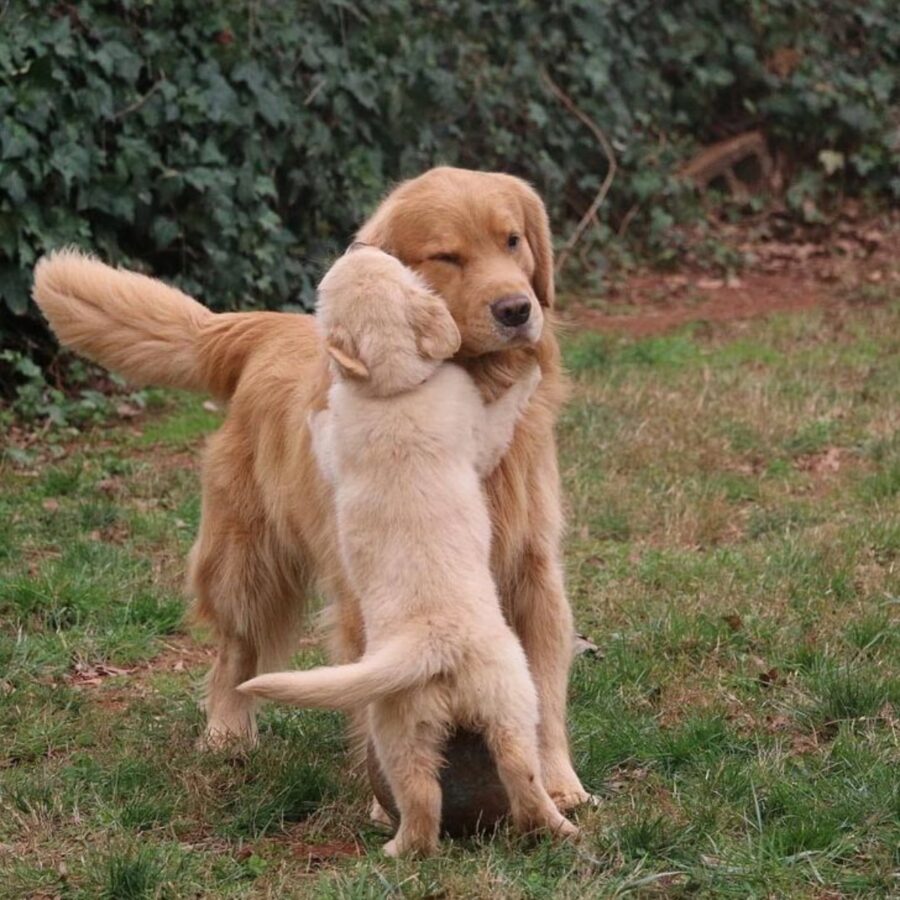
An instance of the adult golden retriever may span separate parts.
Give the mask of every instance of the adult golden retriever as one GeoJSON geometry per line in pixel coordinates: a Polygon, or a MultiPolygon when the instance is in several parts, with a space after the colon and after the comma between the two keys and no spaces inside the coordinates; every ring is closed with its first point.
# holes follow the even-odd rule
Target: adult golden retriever
{"type": "MultiPolygon", "coordinates": [[[[317,585],[328,599],[332,622],[332,655],[336,662],[357,659],[365,647],[359,604],[341,569],[331,498],[311,453],[307,414],[324,406],[330,377],[320,338],[310,316],[264,312],[215,314],[180,292],[142,275],[115,270],[76,253],[58,253],[38,263],[33,294],[62,343],[138,383],[155,383],[209,392],[228,401],[228,415],[204,453],[201,529],[190,556],[189,576],[198,616],[214,627],[219,649],[207,683],[207,739],[214,743],[236,736],[253,739],[256,735],[254,698],[235,691],[237,684],[282,665],[293,649],[309,592],[317,585]]],[[[402,184],[391,192],[357,234],[358,240],[387,250],[422,275],[447,303],[463,337],[459,355],[487,398],[493,398],[530,369],[536,355],[544,377],[505,457],[487,483],[493,528],[492,566],[507,616],[522,641],[540,698],[540,760],[545,787],[562,810],[588,799],[571,765],[565,723],[567,679],[572,656],[573,622],[564,590],[560,557],[561,517],[554,423],[565,393],[558,346],[549,320],[537,337],[529,322],[536,303],[548,311],[554,300],[552,248],[547,215],[540,198],[527,184],[511,176],[440,167],[402,184]]]]}

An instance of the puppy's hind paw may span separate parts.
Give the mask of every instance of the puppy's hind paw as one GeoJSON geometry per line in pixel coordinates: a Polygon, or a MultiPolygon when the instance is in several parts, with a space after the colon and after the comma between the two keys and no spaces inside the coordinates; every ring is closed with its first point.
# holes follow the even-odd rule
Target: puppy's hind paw
{"type": "Polygon", "coordinates": [[[371,803],[369,810],[369,818],[372,823],[388,827],[393,827],[393,823],[389,814],[377,799],[373,797],[371,803]]]}
{"type": "Polygon", "coordinates": [[[563,839],[576,839],[580,832],[579,828],[570,821],[563,817],[559,823],[553,829],[554,836],[563,839]]]}
{"type": "Polygon", "coordinates": [[[557,808],[562,813],[583,805],[599,806],[600,802],[599,798],[594,795],[587,793],[584,789],[562,793],[551,792],[551,796],[557,808]]]}

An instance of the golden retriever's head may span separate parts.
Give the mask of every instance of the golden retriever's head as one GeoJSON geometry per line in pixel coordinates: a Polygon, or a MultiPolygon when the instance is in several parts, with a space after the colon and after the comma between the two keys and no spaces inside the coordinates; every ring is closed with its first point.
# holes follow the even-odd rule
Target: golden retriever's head
{"type": "Polygon", "coordinates": [[[389,396],[414,387],[428,378],[442,361],[454,355],[460,347],[459,331],[444,302],[432,292],[418,275],[395,258],[374,247],[362,246],[352,249],[337,261],[326,274],[319,286],[316,318],[324,338],[327,351],[341,376],[351,379],[373,396],[389,396]]]}
{"type": "Polygon", "coordinates": [[[381,247],[417,271],[445,301],[462,335],[461,353],[469,357],[537,343],[541,335],[544,318],[542,308],[554,305],[552,250],[548,219],[542,201],[528,184],[509,175],[439,167],[400,185],[386,198],[358,234],[358,240],[381,247]]]}

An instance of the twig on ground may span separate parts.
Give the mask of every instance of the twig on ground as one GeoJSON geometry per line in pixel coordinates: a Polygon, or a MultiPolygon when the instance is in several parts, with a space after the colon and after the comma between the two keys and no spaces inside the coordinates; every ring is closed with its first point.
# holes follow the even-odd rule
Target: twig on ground
{"type": "Polygon", "coordinates": [[[562,88],[557,85],[545,68],[540,68],[540,75],[549,89],[571,113],[583,123],[595,136],[607,159],[608,167],[605,177],[597,194],[557,257],[555,271],[560,272],[572,250],[581,238],[588,225],[596,218],[596,213],[604,201],[616,176],[617,164],[612,146],[602,129],[580,109],[562,88]]]}

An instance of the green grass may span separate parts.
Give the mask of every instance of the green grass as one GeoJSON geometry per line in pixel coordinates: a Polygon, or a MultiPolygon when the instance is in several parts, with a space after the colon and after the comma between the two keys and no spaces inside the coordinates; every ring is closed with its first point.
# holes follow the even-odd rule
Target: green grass
{"type": "MultiPolygon", "coordinates": [[[[570,691],[570,722],[576,767],[601,804],[578,814],[584,837],[576,847],[527,842],[503,830],[494,839],[445,844],[441,857],[419,863],[386,861],[378,854],[385,836],[367,822],[365,785],[350,770],[340,716],[270,707],[262,714],[260,748],[242,755],[199,753],[199,683],[210,657],[183,621],[183,564],[199,516],[198,459],[202,439],[221,419],[197,398],[159,392],[143,422],[56,437],[0,464],[0,811],[0,897],[528,897],[883,897],[900,892],[900,556],[900,307],[886,303],[847,306],[839,320],[818,312],[639,340],[584,334],[565,341],[575,391],[560,428],[561,466],[571,516],[565,559],[578,624],[603,651],[575,662],[570,691]]],[[[321,650],[307,648],[302,663],[321,659],[321,650]]]]}

